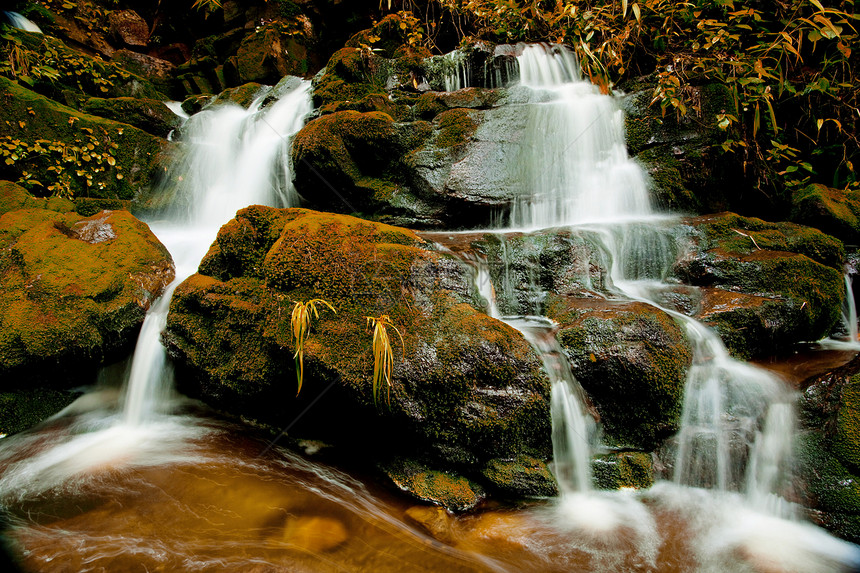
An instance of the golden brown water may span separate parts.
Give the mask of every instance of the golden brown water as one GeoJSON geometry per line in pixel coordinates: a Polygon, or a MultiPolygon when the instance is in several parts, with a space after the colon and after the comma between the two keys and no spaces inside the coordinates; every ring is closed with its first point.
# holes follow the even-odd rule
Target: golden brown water
{"type": "MultiPolygon", "coordinates": [[[[654,563],[638,553],[635,532],[624,530],[573,539],[570,532],[553,527],[549,501],[518,509],[496,508],[460,518],[434,506],[416,505],[398,494],[366,485],[337,470],[281,450],[271,450],[264,459],[256,456],[266,445],[241,434],[240,428],[220,428],[193,443],[194,462],[130,469],[123,458],[91,470],[90,477],[71,486],[56,489],[7,504],[16,525],[9,534],[20,553],[23,570],[36,572],[145,571],[341,572],[346,571],[399,572],[403,571],[464,572],[507,571],[684,571],[689,559],[677,517],[667,514],[660,517],[661,532],[672,540],[654,563]]],[[[62,423],[42,433],[67,431],[62,423]]]]}
{"type": "MultiPolygon", "coordinates": [[[[11,515],[13,526],[8,534],[20,555],[23,570],[35,572],[197,571],[206,572],[491,572],[639,572],[646,573],[723,572],[838,572],[848,570],[825,555],[845,548],[824,549],[825,557],[815,556],[814,567],[788,565],[777,558],[800,545],[796,540],[812,535],[811,548],[826,542],[810,526],[744,513],[744,499],[727,503],[701,491],[668,485],[635,496],[622,492],[593,494],[600,503],[564,509],[565,500],[539,500],[516,508],[490,503],[474,514],[455,516],[436,506],[416,504],[402,494],[285,450],[269,449],[246,428],[195,416],[176,416],[203,430],[192,433],[185,446],[169,439],[148,444],[133,443],[109,456],[101,456],[61,484],[15,491],[15,480],[6,480],[16,463],[36,457],[52,443],[80,431],[71,419],[57,420],[30,433],[0,440],[0,504],[11,515]],[[733,533],[739,526],[773,535],[761,543],[747,543],[748,532],[739,538],[733,533]],[[178,450],[164,461],[135,465],[135,456],[156,458],[153,453],[172,448],[178,450]],[[606,526],[605,512],[616,512],[618,519],[606,526]]],[[[798,380],[848,360],[854,353],[818,353],[800,359],[768,364],[769,368],[790,373],[798,380]]],[[[43,477],[44,469],[34,472],[32,479],[43,477]]]]}

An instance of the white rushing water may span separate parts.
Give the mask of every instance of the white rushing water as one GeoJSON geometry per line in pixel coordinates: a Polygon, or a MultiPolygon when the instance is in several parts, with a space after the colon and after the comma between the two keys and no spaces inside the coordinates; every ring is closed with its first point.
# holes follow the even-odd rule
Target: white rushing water
{"type": "MultiPolygon", "coordinates": [[[[698,542],[702,563],[719,563],[703,540],[717,539],[728,544],[722,549],[757,554],[762,562],[785,562],[776,556],[809,530],[784,519],[793,517],[792,506],[779,496],[790,479],[792,442],[795,431],[793,396],[783,383],[768,372],[732,358],[717,335],[702,324],[657,302],[669,286],[661,280],[677,256],[678,247],[649,222],[657,217],[650,203],[647,178],[640,166],[626,154],[622,112],[615,101],[581,78],[574,56],[563,47],[526,46],[519,57],[521,84],[532,89],[532,102],[521,164],[524,193],[511,209],[509,229],[571,228],[599,245],[610,262],[610,290],[622,298],[646,302],[669,313],[682,324],[693,349],[693,362],[688,373],[674,469],[674,488],[702,488],[716,493],[707,501],[723,509],[723,519],[702,525],[698,542]],[[744,523],[779,523],[783,541],[769,540],[751,548],[728,534],[742,506],[744,523]]],[[[804,549],[791,548],[803,567],[787,566],[786,571],[839,570],[844,563],[857,563],[857,550],[819,532],[819,537],[831,539],[826,550],[803,544],[804,549]],[[833,552],[843,554],[833,561],[833,552]]],[[[572,428],[577,395],[557,397],[554,385],[553,417],[564,416],[572,428]],[[557,407],[562,400],[571,406],[557,407]]],[[[554,451],[555,463],[589,465],[590,454],[554,451]]],[[[580,484],[584,478],[569,479],[567,470],[558,473],[561,482],[569,483],[580,496],[591,488],[580,484]]]]}
{"type": "Polygon", "coordinates": [[[163,192],[171,195],[179,206],[168,211],[158,220],[149,221],[152,230],[172,253],[177,276],[149,311],[140,332],[119,409],[112,405],[110,392],[85,395],[56,417],[75,414],[68,432],[52,435],[59,441],[50,445],[37,435],[6,441],[0,453],[0,461],[15,460],[0,474],[0,498],[23,497],[55,487],[73,487],[74,482],[91,478],[101,470],[186,460],[190,443],[203,432],[195,417],[172,415],[173,410],[183,402],[172,391],[173,377],[160,336],[165,326],[172,293],[181,282],[196,271],[197,265],[215,238],[220,226],[232,218],[237,210],[251,204],[291,206],[294,194],[288,156],[291,137],[300,129],[311,110],[310,83],[292,77],[274,89],[263,92],[247,110],[231,103],[214,105],[189,118],[183,127],[183,151],[170,169],[163,192]],[[21,460],[19,452],[34,447],[32,455],[21,460]]]}
{"type": "Polygon", "coordinates": [[[29,32],[37,33],[41,34],[42,32],[38,25],[19,13],[12,11],[3,11],[2,14],[5,18],[13,27],[29,32]]]}

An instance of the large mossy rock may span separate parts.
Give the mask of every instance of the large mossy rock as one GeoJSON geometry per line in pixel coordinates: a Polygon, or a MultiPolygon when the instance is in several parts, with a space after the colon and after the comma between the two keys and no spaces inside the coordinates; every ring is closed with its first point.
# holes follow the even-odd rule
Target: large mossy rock
{"type": "Polygon", "coordinates": [[[793,192],[791,220],[798,223],[815,227],[848,243],[857,245],[860,240],[860,190],[843,190],[830,188],[820,184],[813,184],[793,192]]]}
{"type": "Polygon", "coordinates": [[[131,200],[141,191],[150,187],[159,170],[158,158],[169,144],[164,140],[130,125],[80,112],[58,103],[0,76],[0,109],[5,117],[16,119],[0,123],[0,177],[19,181],[36,195],[57,195],[131,200]]]}
{"type": "MultiPolygon", "coordinates": [[[[55,377],[59,368],[68,373],[82,366],[95,366],[129,348],[151,302],[173,278],[173,264],[170,255],[145,225],[125,211],[104,211],[90,218],[50,210],[48,201],[41,207],[37,205],[9,210],[0,216],[0,368],[0,378],[6,387],[51,374],[55,377]]],[[[0,187],[0,196],[21,196],[21,189],[5,184],[0,187]]],[[[71,384],[75,377],[67,376],[71,384]]]]}
{"type": "Polygon", "coordinates": [[[170,350],[190,371],[188,391],[229,411],[279,426],[290,424],[296,415],[321,395],[320,403],[300,420],[299,431],[353,447],[359,456],[387,457],[398,453],[424,457],[428,465],[440,469],[471,468],[495,458],[510,458],[522,453],[544,458],[549,457],[549,385],[538,358],[519,332],[475,309],[471,270],[457,258],[439,251],[410,231],[350,217],[297,209],[278,209],[256,206],[241,210],[220,232],[198,271],[175,290],[166,335],[170,350]],[[375,404],[372,389],[373,362],[372,337],[365,317],[388,315],[400,334],[387,329],[395,355],[391,389],[382,389],[375,404]],[[296,399],[295,346],[291,336],[290,316],[294,303],[319,298],[331,302],[337,313],[321,308],[304,347],[304,385],[296,399]]]}
{"type": "Polygon", "coordinates": [[[639,302],[623,302],[555,296],[551,296],[546,308],[547,316],[559,323],[558,337],[570,361],[573,373],[588,394],[599,414],[606,434],[604,441],[613,446],[651,451],[663,440],[677,431],[680,420],[686,374],[692,360],[693,351],[681,324],[667,313],[653,306],[639,302]]]}
{"type": "Polygon", "coordinates": [[[294,26],[290,26],[280,23],[271,23],[257,29],[243,39],[237,51],[235,61],[240,83],[254,82],[274,84],[286,75],[307,76],[310,70],[307,46],[309,39],[303,34],[298,33],[294,26]]]}
{"type": "Polygon", "coordinates": [[[354,214],[387,222],[415,226],[439,226],[444,213],[440,200],[421,194],[403,184],[405,168],[400,158],[418,145],[433,129],[428,123],[396,124],[388,114],[380,112],[341,111],[323,116],[310,122],[296,135],[292,150],[295,169],[297,190],[310,205],[337,212],[354,214]]]}
{"type": "Polygon", "coordinates": [[[742,357],[776,353],[797,342],[818,340],[828,335],[840,319],[845,290],[842,268],[845,256],[842,242],[815,229],[790,223],[772,223],[728,213],[685,220],[691,228],[692,249],[675,266],[673,273],[685,283],[705,288],[693,315],[716,329],[731,352],[742,357]]]}

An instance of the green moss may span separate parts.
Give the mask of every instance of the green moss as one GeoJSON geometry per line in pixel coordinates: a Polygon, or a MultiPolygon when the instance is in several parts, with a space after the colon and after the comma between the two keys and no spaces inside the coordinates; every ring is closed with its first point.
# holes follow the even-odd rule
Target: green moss
{"type": "Polygon", "coordinates": [[[410,460],[400,459],[385,466],[383,470],[399,489],[423,501],[428,501],[442,506],[453,511],[463,511],[475,507],[484,497],[483,489],[477,484],[464,477],[452,473],[433,470],[418,462],[410,460]]]}
{"type": "Polygon", "coordinates": [[[836,424],[836,432],[833,438],[832,451],[841,463],[855,472],[860,471],[860,375],[853,375],[843,387],[836,424]]]}
{"type": "Polygon", "coordinates": [[[372,94],[386,97],[384,79],[376,71],[381,65],[380,59],[357,48],[343,48],[332,55],[327,64],[324,73],[314,80],[314,101],[319,106],[340,102],[360,100],[372,94]]]}
{"type": "Polygon", "coordinates": [[[445,458],[447,465],[481,463],[488,458],[527,452],[549,455],[548,386],[535,353],[516,331],[467,305],[459,291],[465,288],[467,272],[455,258],[425,249],[427,245],[411,231],[345,216],[303,210],[250,207],[222,228],[215,245],[200,264],[201,272],[178,286],[171,305],[167,334],[170,347],[201,375],[203,395],[220,405],[276,425],[285,414],[284,407],[295,406],[295,379],[290,314],[294,302],[318,298],[328,300],[338,312],[322,311],[305,346],[305,385],[300,400],[333,383],[346,417],[356,420],[356,431],[328,437],[333,440],[372,443],[373,423],[396,429],[390,446],[393,451],[405,448],[445,458]],[[387,314],[403,336],[394,340],[395,365],[389,405],[375,405],[371,391],[373,364],[371,337],[364,317],[387,314]]]}
{"type": "Polygon", "coordinates": [[[13,45],[26,53],[31,62],[39,62],[30,67],[29,74],[14,74],[8,66],[0,66],[0,73],[10,79],[17,78],[42,94],[52,98],[59,98],[64,91],[69,91],[94,97],[139,97],[161,100],[167,99],[149,81],[114,64],[70,48],[57,38],[48,35],[32,34],[12,29],[4,33],[13,40],[4,40],[0,46],[0,55],[7,62],[9,58],[9,51],[13,45]]]}
{"type": "Polygon", "coordinates": [[[842,190],[830,188],[820,184],[813,184],[792,193],[792,205],[791,220],[806,225],[817,228],[843,240],[855,243],[860,239],[860,190],[842,190]]]}
{"type": "Polygon", "coordinates": [[[59,104],[0,76],[0,109],[5,117],[21,118],[14,121],[0,122],[0,142],[4,156],[13,162],[0,163],[0,174],[27,185],[32,192],[39,195],[51,194],[69,197],[75,196],[130,199],[142,188],[150,184],[160,154],[167,144],[162,140],[131,126],[79,112],[59,104]]]}
{"type": "Polygon", "coordinates": [[[107,99],[101,98],[90,98],[83,104],[82,109],[87,113],[134,126],[148,133],[162,137],[166,137],[171,130],[179,125],[179,118],[160,100],[145,99],[129,97],[107,99]]]}
{"type": "Polygon", "coordinates": [[[762,250],[781,251],[801,254],[820,264],[841,270],[845,259],[844,247],[841,241],[816,229],[788,222],[772,223],[751,217],[745,217],[732,213],[723,213],[689,220],[704,235],[705,243],[701,246],[705,249],[719,248],[728,253],[736,255],[746,255],[762,250]]]}
{"type": "Polygon", "coordinates": [[[439,132],[435,141],[436,145],[443,148],[447,148],[466,143],[471,135],[473,135],[477,128],[477,124],[473,118],[469,110],[463,109],[453,109],[442,113],[433,121],[439,132]]]}
{"type": "Polygon", "coordinates": [[[702,204],[693,192],[687,188],[680,161],[676,158],[664,147],[657,147],[644,150],[636,157],[647,165],[649,175],[654,185],[654,196],[656,203],[660,208],[675,212],[696,213],[701,212],[702,204]]]}
{"type": "Polygon", "coordinates": [[[243,39],[236,53],[236,65],[241,83],[256,82],[274,84],[286,75],[307,76],[310,68],[308,60],[307,42],[303,27],[298,23],[271,22],[259,27],[243,39]]]}
{"type": "Polygon", "coordinates": [[[482,468],[480,473],[483,479],[487,481],[493,489],[505,496],[516,498],[533,497],[549,497],[557,495],[558,491],[556,482],[546,463],[539,459],[525,455],[521,455],[511,460],[495,458],[491,460],[482,468]]]}
{"type": "Polygon", "coordinates": [[[641,452],[624,452],[603,455],[596,457],[592,463],[593,478],[594,484],[598,489],[615,490],[626,488],[646,489],[651,487],[654,483],[652,454],[641,452]]]}
{"type": "Polygon", "coordinates": [[[420,96],[414,106],[413,110],[416,117],[422,119],[429,120],[434,118],[441,113],[448,109],[437,92],[426,92],[420,96]]]}
{"type": "Polygon", "coordinates": [[[0,243],[9,246],[3,250],[0,308],[0,372],[8,373],[25,368],[36,370],[43,365],[59,362],[94,364],[129,343],[149,304],[173,277],[171,257],[145,225],[124,211],[109,212],[88,219],[72,213],[62,214],[44,210],[25,209],[8,212],[0,218],[0,243]]]}
{"type": "Polygon", "coordinates": [[[587,301],[580,306],[578,300],[552,297],[547,307],[548,316],[560,323],[559,339],[571,361],[574,373],[599,411],[609,443],[651,451],[660,440],[677,430],[681,412],[684,383],[692,358],[692,350],[681,327],[670,315],[643,303],[598,303],[587,301]]]}
{"type": "Polygon", "coordinates": [[[809,432],[799,436],[796,443],[795,452],[798,463],[799,473],[804,482],[806,495],[806,505],[817,509],[820,514],[818,518],[819,523],[837,535],[853,542],[860,540],[860,478],[847,470],[829,450],[821,435],[816,432],[809,432]]]}

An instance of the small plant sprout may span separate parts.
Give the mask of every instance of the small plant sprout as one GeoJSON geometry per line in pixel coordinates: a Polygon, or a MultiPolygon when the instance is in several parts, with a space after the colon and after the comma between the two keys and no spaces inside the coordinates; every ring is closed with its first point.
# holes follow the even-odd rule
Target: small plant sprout
{"type": "Polygon", "coordinates": [[[309,331],[311,320],[311,314],[314,318],[318,318],[318,314],[317,305],[326,305],[331,311],[336,313],[336,311],[330,303],[322,299],[313,299],[306,302],[296,301],[291,314],[291,328],[296,350],[294,356],[296,363],[296,369],[298,384],[297,397],[301,390],[303,381],[303,361],[304,345],[309,331]]]}
{"type": "Polygon", "coordinates": [[[373,327],[373,344],[374,368],[372,390],[374,403],[378,402],[379,389],[385,382],[386,392],[386,404],[390,403],[391,378],[393,367],[393,353],[387,328],[391,327],[401,340],[401,347],[404,346],[403,338],[399,331],[393,324],[388,315],[382,315],[378,317],[366,317],[368,326],[373,327]]]}

